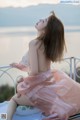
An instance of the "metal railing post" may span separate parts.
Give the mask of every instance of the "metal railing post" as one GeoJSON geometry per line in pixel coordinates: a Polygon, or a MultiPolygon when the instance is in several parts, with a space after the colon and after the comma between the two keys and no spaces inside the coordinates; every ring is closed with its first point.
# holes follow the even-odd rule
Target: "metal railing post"
{"type": "Polygon", "coordinates": [[[72,72],[72,61],[73,57],[71,57],[70,60],[70,77],[72,78],[73,77],[72,72]]]}
{"type": "Polygon", "coordinates": [[[73,78],[76,82],[76,58],[74,57],[73,61],[74,59],[74,73],[73,76],[74,74],[73,78]]]}

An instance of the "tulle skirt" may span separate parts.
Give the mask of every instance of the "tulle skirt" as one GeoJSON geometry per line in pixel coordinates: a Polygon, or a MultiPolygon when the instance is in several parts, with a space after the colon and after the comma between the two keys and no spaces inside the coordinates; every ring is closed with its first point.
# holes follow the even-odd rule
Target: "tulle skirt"
{"type": "MultiPolygon", "coordinates": [[[[49,70],[45,72],[41,73],[37,75],[27,76],[29,77],[24,78],[24,81],[19,83],[17,87],[17,92],[22,95],[20,96],[26,96],[22,98],[26,101],[26,97],[32,105],[42,110],[42,112],[46,115],[52,115],[54,120],[54,115],[56,114],[58,119],[59,117],[60,119],[61,120],[66,120],[71,116],[79,112],[80,110],[80,84],[75,81],[72,79],[65,73],[59,70],[53,69],[54,70],[49,70]]],[[[25,104],[26,106],[26,102],[24,102],[25,104]]],[[[14,99],[16,100],[15,97],[14,99]]]]}

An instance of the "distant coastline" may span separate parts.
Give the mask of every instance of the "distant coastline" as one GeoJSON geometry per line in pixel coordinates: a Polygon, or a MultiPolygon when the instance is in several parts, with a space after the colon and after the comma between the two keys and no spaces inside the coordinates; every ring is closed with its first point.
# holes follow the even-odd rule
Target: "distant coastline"
{"type": "Polygon", "coordinates": [[[60,3],[64,3],[71,4],[79,4],[80,2],[79,0],[61,0],[60,3]]]}
{"type": "MultiPolygon", "coordinates": [[[[34,26],[9,26],[5,27],[0,27],[0,36],[7,35],[7,36],[10,35],[16,35],[14,36],[19,35],[21,35],[19,36],[24,35],[35,35],[36,34],[36,30],[34,26]]],[[[80,32],[80,26],[64,26],[65,33],[66,32],[80,32]]]]}

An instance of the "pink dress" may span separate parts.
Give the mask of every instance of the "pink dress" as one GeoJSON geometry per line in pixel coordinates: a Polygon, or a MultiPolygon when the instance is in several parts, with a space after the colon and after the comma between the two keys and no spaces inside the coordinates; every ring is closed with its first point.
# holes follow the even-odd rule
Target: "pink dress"
{"type": "Polygon", "coordinates": [[[28,77],[24,78],[24,81],[18,84],[17,88],[17,92],[21,94],[22,95],[26,95],[28,98],[33,104],[35,106],[40,109],[47,115],[51,115],[52,117],[52,119],[50,120],[55,120],[55,114],[58,119],[59,117],[59,120],[66,120],[71,116],[79,112],[80,110],[80,84],[75,81],[68,76],[67,74],[59,70],[53,69],[54,70],[49,69],[48,71],[35,75],[29,75],[28,77]]]}

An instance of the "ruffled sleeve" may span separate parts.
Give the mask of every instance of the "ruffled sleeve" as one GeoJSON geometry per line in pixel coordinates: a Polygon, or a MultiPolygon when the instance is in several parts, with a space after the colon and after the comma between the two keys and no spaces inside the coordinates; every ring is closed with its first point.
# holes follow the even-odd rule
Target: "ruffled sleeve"
{"type": "Polygon", "coordinates": [[[29,57],[29,51],[24,55],[19,63],[20,64],[25,65],[23,66],[29,67],[30,66],[29,57]]]}

